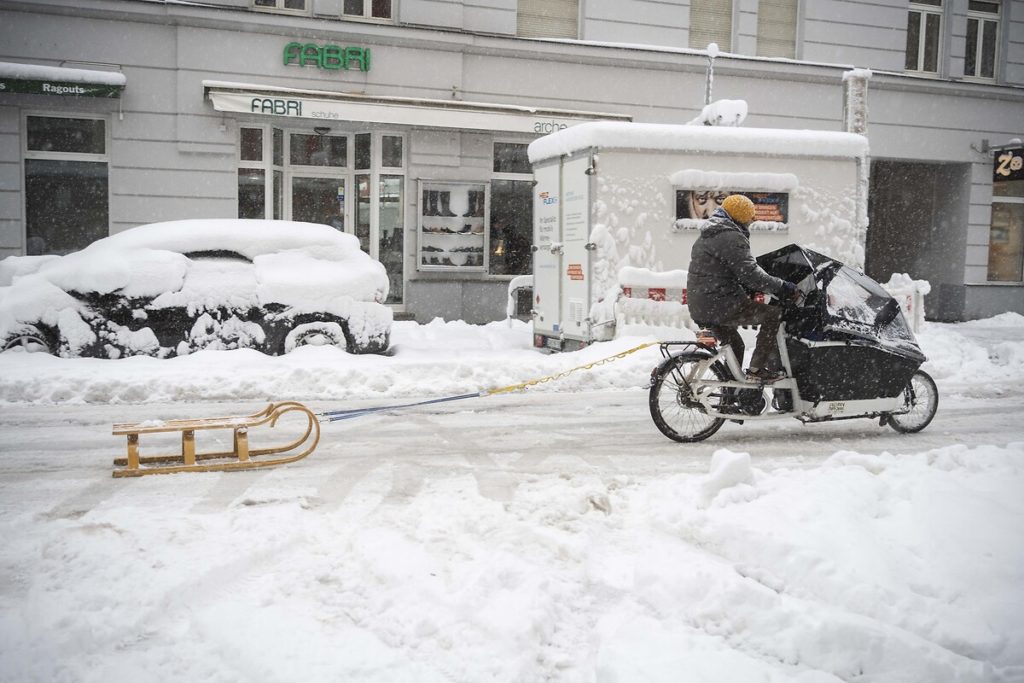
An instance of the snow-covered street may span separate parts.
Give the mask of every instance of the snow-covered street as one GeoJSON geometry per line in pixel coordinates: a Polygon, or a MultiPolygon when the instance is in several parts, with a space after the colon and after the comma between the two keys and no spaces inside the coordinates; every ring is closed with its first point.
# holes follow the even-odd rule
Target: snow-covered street
{"type": "Polygon", "coordinates": [[[16,681],[293,681],[1024,681],[1024,423],[1024,317],[1007,314],[984,322],[926,326],[919,338],[940,391],[939,413],[924,433],[903,436],[868,419],[804,426],[794,420],[728,425],[704,443],[685,445],[665,440],[650,421],[644,385],[658,353],[654,348],[522,393],[470,399],[324,425],[321,446],[304,461],[271,470],[112,479],[111,459],[123,455],[124,441],[109,434],[112,422],[252,413],[268,398],[302,400],[315,410],[394,404],[525,381],[609,356],[650,339],[628,337],[571,354],[545,356],[531,350],[526,325],[396,324],[394,357],[354,357],[329,348],[305,348],[276,359],[245,351],[205,352],[177,359],[69,360],[12,352],[0,356],[0,526],[5,542],[0,558],[0,679],[16,681]]]}

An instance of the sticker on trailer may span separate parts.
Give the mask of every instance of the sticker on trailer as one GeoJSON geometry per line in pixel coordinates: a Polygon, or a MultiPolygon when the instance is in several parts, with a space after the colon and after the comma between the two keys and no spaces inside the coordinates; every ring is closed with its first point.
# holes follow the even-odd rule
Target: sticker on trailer
{"type": "Polygon", "coordinates": [[[570,279],[580,281],[584,280],[584,272],[581,264],[569,264],[567,270],[567,274],[570,279]]]}

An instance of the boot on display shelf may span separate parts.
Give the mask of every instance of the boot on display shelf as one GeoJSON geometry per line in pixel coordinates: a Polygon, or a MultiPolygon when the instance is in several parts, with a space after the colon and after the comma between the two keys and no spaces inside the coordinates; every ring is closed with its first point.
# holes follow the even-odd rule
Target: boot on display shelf
{"type": "Polygon", "coordinates": [[[439,206],[440,210],[437,215],[448,217],[453,217],[457,215],[450,211],[450,191],[439,191],[439,206]]]}

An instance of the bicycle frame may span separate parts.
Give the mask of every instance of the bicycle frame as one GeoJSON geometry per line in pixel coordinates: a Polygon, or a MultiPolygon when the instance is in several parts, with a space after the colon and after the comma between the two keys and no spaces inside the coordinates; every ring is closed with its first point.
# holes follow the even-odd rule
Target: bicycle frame
{"type": "MultiPolygon", "coordinates": [[[[667,358],[685,352],[669,353],[670,346],[685,346],[707,355],[703,360],[693,365],[689,375],[683,378],[692,391],[691,399],[700,403],[710,417],[732,420],[768,420],[780,418],[795,418],[805,423],[860,418],[885,418],[889,415],[906,413],[903,396],[857,400],[806,400],[800,395],[798,378],[794,374],[786,342],[788,338],[784,323],[779,326],[777,340],[781,363],[787,374],[786,378],[770,383],[746,380],[741,364],[730,345],[712,346],[698,342],[682,341],[661,343],[662,354],[667,358]],[[764,407],[756,414],[717,411],[709,399],[712,393],[726,389],[761,391],[764,407]],[[773,405],[769,391],[786,390],[791,391],[792,409],[785,411],[773,411],[768,408],[773,405]],[[723,365],[734,379],[725,381],[714,379],[695,379],[708,375],[709,368],[716,363],[723,365]]],[[[849,346],[849,342],[812,342],[801,339],[799,343],[812,347],[849,346]]]]}

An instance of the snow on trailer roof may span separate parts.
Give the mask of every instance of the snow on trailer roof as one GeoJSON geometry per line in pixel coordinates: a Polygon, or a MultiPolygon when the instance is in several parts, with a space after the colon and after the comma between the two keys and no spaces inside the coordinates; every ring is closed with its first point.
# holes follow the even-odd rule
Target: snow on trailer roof
{"type": "Polygon", "coordinates": [[[531,164],[592,148],[655,151],[710,152],[789,157],[801,156],[812,157],[855,158],[867,155],[869,141],[862,135],[843,132],[638,123],[600,121],[579,124],[539,138],[529,145],[528,153],[531,164]]]}

